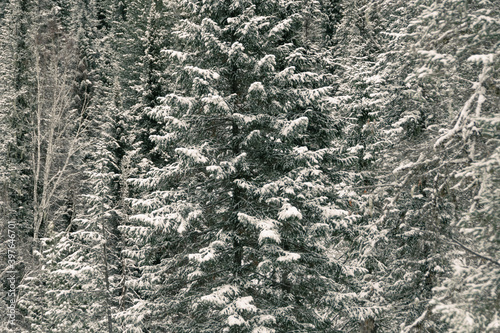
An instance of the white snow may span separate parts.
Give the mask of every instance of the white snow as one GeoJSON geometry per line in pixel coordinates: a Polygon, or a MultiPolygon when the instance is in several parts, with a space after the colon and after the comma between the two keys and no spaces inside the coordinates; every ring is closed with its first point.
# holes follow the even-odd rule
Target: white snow
{"type": "Polygon", "coordinates": [[[288,203],[284,203],[278,215],[278,219],[281,220],[286,220],[294,218],[296,218],[300,220],[303,217],[299,210],[295,207],[288,203]]]}
{"type": "Polygon", "coordinates": [[[259,138],[260,136],[261,138],[261,131],[259,130],[254,130],[250,132],[247,137],[243,140],[242,144],[244,145],[248,145],[251,141],[259,138]]]}
{"type": "Polygon", "coordinates": [[[348,151],[352,154],[357,154],[360,150],[364,149],[364,146],[360,144],[359,144],[355,146],[347,149],[347,151],[348,151]]]}
{"type": "Polygon", "coordinates": [[[241,55],[244,52],[245,48],[240,42],[235,42],[231,45],[231,49],[229,51],[229,57],[233,57],[237,55],[241,55]]]}
{"type": "Polygon", "coordinates": [[[283,70],[275,75],[275,80],[277,80],[279,82],[288,82],[289,78],[294,74],[295,70],[295,66],[289,66],[291,67],[287,67],[283,70]]]}
{"type": "Polygon", "coordinates": [[[429,57],[431,61],[438,61],[446,65],[454,61],[454,57],[448,54],[444,54],[438,53],[434,50],[428,50],[430,51],[424,50],[419,50],[418,53],[423,55],[429,57]]]}
{"type": "Polygon", "coordinates": [[[369,271],[365,268],[360,266],[355,266],[343,265],[341,269],[343,274],[347,275],[348,276],[354,276],[360,273],[366,273],[369,271]]]}
{"type": "Polygon", "coordinates": [[[258,310],[256,306],[249,303],[253,302],[253,297],[251,296],[245,296],[247,297],[242,297],[237,299],[235,302],[236,309],[237,309],[250,312],[257,312],[258,310]]]}
{"type": "Polygon", "coordinates": [[[495,54],[480,54],[476,55],[473,55],[468,58],[467,61],[476,63],[481,62],[484,64],[482,65],[487,65],[492,63],[494,62],[495,54]]]}
{"type": "Polygon", "coordinates": [[[257,326],[259,327],[255,327],[252,331],[252,333],[275,333],[275,331],[274,329],[270,329],[266,327],[262,326],[257,326]]]}
{"type": "Polygon", "coordinates": [[[259,325],[264,325],[269,324],[271,325],[276,323],[276,317],[272,315],[260,315],[260,316],[253,317],[259,325]]]}
{"type": "Polygon", "coordinates": [[[237,315],[232,315],[227,318],[227,321],[226,321],[229,326],[240,326],[245,324],[246,322],[242,317],[236,314],[237,315]]]}
{"type": "Polygon", "coordinates": [[[301,258],[300,254],[284,251],[285,255],[281,256],[277,258],[277,261],[282,262],[290,262],[299,260],[301,258]]]}
{"type": "Polygon", "coordinates": [[[213,304],[220,306],[222,306],[228,303],[229,301],[229,299],[225,296],[221,294],[217,293],[211,293],[213,294],[203,296],[201,297],[201,301],[213,304]]]}
{"type": "Polygon", "coordinates": [[[224,285],[216,289],[216,292],[233,296],[236,295],[238,295],[240,293],[239,288],[233,285],[224,285]]]}
{"type": "Polygon", "coordinates": [[[265,94],[265,90],[263,84],[260,82],[255,82],[251,84],[248,90],[248,93],[257,93],[262,95],[265,94]]]}
{"type": "Polygon", "coordinates": [[[293,21],[293,17],[290,17],[280,22],[274,27],[271,29],[268,35],[269,39],[274,37],[279,38],[283,34],[290,28],[293,21]]]}
{"type": "Polygon", "coordinates": [[[223,306],[229,303],[230,301],[229,297],[232,297],[239,294],[239,290],[236,286],[230,285],[223,285],[223,286],[216,288],[211,294],[207,295],[201,297],[201,301],[214,304],[219,306],[223,306]]]}
{"type": "Polygon", "coordinates": [[[187,221],[184,219],[182,219],[180,224],[178,228],[177,227],[177,231],[179,234],[183,234],[186,230],[187,225],[187,221]]]}
{"type": "Polygon", "coordinates": [[[407,160],[406,160],[402,162],[400,166],[394,169],[393,172],[395,174],[403,170],[410,168],[414,166],[414,163],[407,160]]]}
{"type": "Polygon", "coordinates": [[[455,273],[455,275],[463,275],[461,274],[467,271],[466,267],[464,263],[461,259],[454,259],[452,262],[452,266],[455,273]]]}
{"type": "Polygon", "coordinates": [[[321,215],[324,220],[329,220],[333,218],[341,218],[349,214],[348,213],[348,212],[344,210],[329,206],[330,207],[321,207],[322,213],[321,215]]]}
{"type": "Polygon", "coordinates": [[[209,79],[214,80],[215,80],[219,79],[220,75],[217,73],[213,71],[193,66],[187,66],[183,69],[190,73],[201,77],[207,80],[209,79]]]}
{"type": "Polygon", "coordinates": [[[372,83],[376,84],[379,83],[383,83],[386,81],[379,75],[375,75],[370,77],[369,77],[365,79],[365,82],[368,83],[372,83]]]}
{"type": "Polygon", "coordinates": [[[272,195],[276,193],[279,189],[279,185],[274,182],[270,183],[269,183],[262,186],[260,190],[260,194],[263,196],[272,195]]]}
{"type": "Polygon", "coordinates": [[[262,230],[267,230],[274,229],[277,227],[278,223],[277,221],[270,219],[259,219],[246,214],[240,212],[239,214],[238,212],[238,220],[241,222],[253,225],[255,227],[262,230]]]}
{"type": "Polygon", "coordinates": [[[206,168],[207,172],[213,173],[217,173],[222,172],[222,168],[219,166],[213,165],[211,166],[207,166],[206,168]]]}
{"type": "Polygon", "coordinates": [[[257,62],[256,68],[257,72],[266,71],[273,72],[275,69],[276,63],[276,59],[274,55],[265,55],[262,59],[257,62]]]}
{"type": "Polygon", "coordinates": [[[192,159],[195,163],[199,163],[202,164],[208,162],[208,159],[204,156],[201,153],[198,149],[190,148],[176,148],[175,151],[177,153],[185,156],[192,159]]]}
{"type": "Polygon", "coordinates": [[[230,112],[230,109],[224,98],[218,95],[211,95],[211,94],[207,96],[203,98],[202,97],[202,102],[209,104],[205,106],[205,112],[208,112],[209,110],[208,106],[211,105],[215,107],[219,110],[226,112],[230,112]]]}
{"type": "Polygon", "coordinates": [[[351,99],[351,96],[336,96],[332,97],[328,97],[324,99],[325,102],[332,105],[338,105],[351,99]]]}
{"type": "Polygon", "coordinates": [[[306,117],[301,117],[292,121],[286,126],[282,129],[281,134],[285,137],[297,132],[299,130],[304,130],[307,128],[309,121],[310,120],[306,117]]]}
{"type": "Polygon", "coordinates": [[[212,248],[204,248],[199,251],[200,253],[193,254],[189,254],[188,256],[189,260],[200,262],[200,263],[212,260],[215,258],[215,250],[212,248]]]}
{"type": "Polygon", "coordinates": [[[293,149],[294,153],[298,154],[302,154],[307,152],[308,150],[308,148],[304,146],[300,147],[294,147],[293,149]]]}
{"type": "Polygon", "coordinates": [[[269,239],[273,240],[276,243],[280,243],[281,241],[279,233],[275,230],[270,229],[266,230],[262,230],[259,235],[259,243],[261,244],[265,241],[263,240],[269,239]]]}
{"type": "Polygon", "coordinates": [[[175,50],[170,50],[167,49],[160,51],[168,56],[168,57],[173,58],[182,63],[186,61],[189,55],[189,53],[179,51],[175,50]]]}
{"type": "MultiPolygon", "coordinates": [[[[188,110],[187,113],[191,110],[196,99],[192,97],[188,97],[180,95],[174,93],[170,93],[164,97],[159,97],[158,99],[162,106],[166,107],[171,106],[180,106],[188,110]]],[[[169,120],[175,125],[181,128],[186,128],[189,126],[182,121],[173,117],[165,118],[165,121],[169,120]]],[[[159,107],[155,107],[153,111],[157,109],[159,107]]]]}
{"type": "Polygon", "coordinates": [[[188,280],[192,280],[202,276],[206,274],[205,273],[199,270],[197,270],[189,274],[188,275],[188,280]]]}
{"type": "Polygon", "coordinates": [[[232,116],[234,120],[239,122],[243,124],[248,124],[256,120],[257,118],[256,116],[246,115],[238,113],[233,113],[232,116]]]}
{"type": "Polygon", "coordinates": [[[159,145],[165,145],[176,140],[178,136],[177,133],[167,133],[164,135],[151,135],[150,138],[153,142],[159,145]]]}
{"type": "Polygon", "coordinates": [[[496,313],[493,320],[487,327],[487,331],[495,332],[500,331],[500,318],[498,317],[498,313],[496,313]]]}

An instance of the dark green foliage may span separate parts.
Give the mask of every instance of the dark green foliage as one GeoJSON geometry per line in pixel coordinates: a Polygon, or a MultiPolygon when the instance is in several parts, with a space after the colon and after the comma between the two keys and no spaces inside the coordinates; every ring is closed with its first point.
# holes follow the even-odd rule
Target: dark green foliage
{"type": "MultiPolygon", "coordinates": [[[[499,84],[498,7],[494,1],[294,0],[290,1],[134,0],[22,0],[0,2],[0,240],[6,246],[8,222],[15,221],[18,234],[16,323],[20,332],[366,332],[496,332],[500,327],[498,315],[499,255],[499,84]]],[[[6,247],[1,247],[0,272],[5,272],[6,247]]],[[[7,332],[5,312],[1,314],[0,330],[7,332]]],[[[5,307],[10,299],[3,297],[0,306],[5,307]]],[[[2,280],[2,291],[10,287],[2,280]]]]}
{"type": "Polygon", "coordinates": [[[344,178],[336,170],[340,160],[350,158],[335,141],[334,120],[323,102],[331,91],[331,77],[319,68],[320,58],[311,51],[315,47],[309,38],[303,39],[308,7],[298,2],[285,5],[275,2],[239,4],[189,2],[191,12],[174,32],[184,49],[163,52],[177,65],[175,92],[161,99],[163,103],[147,112],[151,118],[163,125],[162,132],[149,136],[158,146],[167,164],[158,168],[141,162],[140,177],[131,180],[135,188],[142,189],[145,195],[130,202],[138,214],[131,217],[132,225],[121,228],[133,240],[142,239],[143,244],[131,248],[128,254],[137,259],[142,274],[132,283],[146,301],[134,316],[141,318],[143,313],[150,313],[141,326],[148,330],[188,332],[215,331],[263,331],[306,329],[333,331],[349,312],[357,316],[348,303],[337,305],[344,315],[336,321],[326,315],[333,301],[329,294],[341,294],[350,289],[340,279],[344,274],[336,259],[326,254],[334,239],[325,236],[336,231],[337,225],[348,224],[347,211],[337,209],[333,201],[337,196],[331,182],[332,177],[344,178]],[[156,320],[160,313],[168,314],[166,319],[156,320]]]}

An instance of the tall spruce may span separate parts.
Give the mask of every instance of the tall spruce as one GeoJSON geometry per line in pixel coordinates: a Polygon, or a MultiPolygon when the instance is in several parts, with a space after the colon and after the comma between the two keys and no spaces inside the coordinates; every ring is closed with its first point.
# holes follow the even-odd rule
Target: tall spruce
{"type": "Polygon", "coordinates": [[[0,220],[2,307],[9,305],[10,280],[4,279],[8,270],[9,227],[16,225],[16,328],[8,327],[7,310],[0,313],[0,330],[28,332],[407,332],[496,332],[500,328],[498,289],[500,273],[499,238],[499,83],[498,5],[492,0],[311,0],[272,1],[152,0],[14,0],[0,2],[0,220]]]}
{"type": "Polygon", "coordinates": [[[323,100],[331,93],[332,76],[321,70],[321,58],[316,54],[320,47],[310,33],[321,26],[305,25],[318,3],[288,2],[208,3],[192,1],[183,3],[186,17],[173,33],[185,47],[179,50],[168,49],[163,52],[177,65],[175,91],[162,98],[162,104],[149,111],[149,116],[164,125],[162,133],[150,136],[161,152],[165,167],[144,159],[138,166],[137,177],[130,182],[142,196],[130,200],[134,211],[130,225],[121,228],[135,243],[127,251],[139,263],[140,275],[130,283],[140,297],[135,306],[137,322],[145,330],[187,332],[242,331],[265,332],[300,330],[335,331],[350,323],[352,319],[369,316],[374,310],[352,294],[349,278],[365,268],[342,266],[340,258],[343,247],[342,239],[354,228],[357,217],[338,205],[348,205],[333,185],[350,179],[340,167],[356,160],[336,138],[335,118],[323,100]]]}

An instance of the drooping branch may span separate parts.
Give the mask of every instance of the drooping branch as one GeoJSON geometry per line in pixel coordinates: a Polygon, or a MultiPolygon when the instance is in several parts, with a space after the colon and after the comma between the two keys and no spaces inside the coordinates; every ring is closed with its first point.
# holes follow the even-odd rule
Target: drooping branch
{"type": "Polygon", "coordinates": [[[478,253],[471,249],[467,247],[455,239],[451,237],[449,237],[450,241],[457,245],[466,251],[480,258],[490,262],[500,267],[500,262],[492,258],[487,257],[478,253]]]}

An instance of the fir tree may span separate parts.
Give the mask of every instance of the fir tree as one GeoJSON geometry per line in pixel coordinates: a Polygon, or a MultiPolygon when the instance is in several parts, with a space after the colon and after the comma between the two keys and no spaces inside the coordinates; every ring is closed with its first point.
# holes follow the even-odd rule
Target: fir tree
{"type": "Polygon", "coordinates": [[[0,86],[0,130],[1,134],[0,145],[0,183],[1,189],[0,210],[1,234],[0,239],[2,246],[0,253],[2,257],[0,261],[2,282],[2,305],[5,310],[1,316],[1,329],[5,331],[12,329],[24,329],[29,326],[23,312],[19,310],[19,285],[29,270],[31,249],[29,243],[32,226],[32,193],[30,188],[32,183],[30,168],[31,129],[29,120],[32,104],[33,82],[30,78],[32,73],[30,68],[32,63],[32,56],[29,39],[29,28],[31,21],[31,1],[10,1],[2,3],[1,8],[0,48],[1,52],[0,63],[0,71],[2,75],[0,86]],[[7,297],[12,285],[8,282],[6,272],[12,269],[16,271],[13,284],[16,288],[14,297],[7,297]],[[6,306],[15,306],[15,326],[10,325],[9,311],[6,306]],[[9,265],[8,249],[15,259],[15,266],[9,265]],[[7,242],[10,238],[14,243],[7,242]],[[10,300],[16,301],[13,305],[10,300]],[[8,236],[14,236],[13,240],[8,236]]]}
{"type": "Polygon", "coordinates": [[[348,323],[351,317],[368,316],[372,310],[363,308],[364,302],[346,294],[351,288],[347,274],[356,274],[357,267],[342,267],[335,255],[342,247],[334,249],[328,236],[347,233],[356,219],[337,205],[342,201],[332,185],[346,178],[337,166],[356,159],[343,151],[344,147],[334,139],[334,120],[322,101],[330,92],[331,76],[321,72],[314,42],[304,38],[304,20],[309,9],[300,2],[284,4],[277,2],[239,4],[185,2],[186,8],[194,13],[181,23],[175,33],[185,47],[181,50],[166,50],[165,54],[178,63],[175,92],[164,97],[161,104],[150,111],[149,116],[164,125],[165,132],[150,137],[161,150],[166,165],[162,167],[145,160],[138,165],[140,177],[130,181],[144,196],[130,201],[137,214],[131,217],[131,225],[121,228],[137,245],[127,251],[140,265],[140,275],[129,284],[141,295],[134,308],[136,318],[147,318],[149,323],[138,321],[145,330],[189,332],[236,331],[268,332],[299,329],[306,330],[333,331],[348,323]],[[332,316],[332,307],[342,315],[332,316]]]}
{"type": "Polygon", "coordinates": [[[393,305],[383,322],[390,327],[401,326],[403,331],[408,332],[418,329],[424,331],[455,329],[460,325],[459,316],[440,316],[440,310],[434,311],[436,292],[446,290],[439,287],[443,279],[451,283],[446,276],[455,265],[450,264],[459,254],[452,249],[460,246],[454,241],[463,212],[476,209],[470,206],[470,198],[475,197],[475,189],[462,178],[463,170],[469,168],[471,162],[489,155],[494,145],[475,150],[476,140],[483,142],[479,131],[463,128],[467,122],[471,128],[482,123],[469,118],[465,121],[463,110],[470,110],[474,104],[476,111],[491,117],[490,101],[495,104],[495,95],[482,90],[494,72],[485,71],[488,54],[496,53],[488,33],[493,28],[478,13],[492,7],[488,2],[469,6],[466,2],[443,2],[428,1],[425,8],[419,2],[401,3],[387,3],[382,6],[403,14],[396,20],[387,19],[384,34],[390,51],[379,55],[378,76],[387,83],[384,87],[388,109],[384,121],[387,126],[384,130],[389,142],[381,152],[383,157],[378,167],[380,182],[373,194],[379,213],[376,225],[387,232],[387,241],[377,250],[377,258],[388,267],[379,277],[385,301],[393,305]],[[457,110],[461,110],[454,129],[448,129],[451,120],[455,117],[457,110]],[[477,91],[470,96],[470,85],[465,82],[477,82],[473,87],[477,91]],[[484,65],[482,69],[471,65],[476,59],[484,65]],[[468,45],[475,45],[474,50],[460,46],[463,41],[468,45]],[[453,322],[452,317],[457,321],[452,328],[445,325],[453,322]],[[454,136],[460,132],[464,135],[461,140],[454,136]],[[394,182],[390,177],[391,172],[395,177],[394,182]]]}

